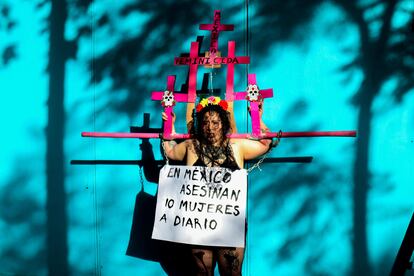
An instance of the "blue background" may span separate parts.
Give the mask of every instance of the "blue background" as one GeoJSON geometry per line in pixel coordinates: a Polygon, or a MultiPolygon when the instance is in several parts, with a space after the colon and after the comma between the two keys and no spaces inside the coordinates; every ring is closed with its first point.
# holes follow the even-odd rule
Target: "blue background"
{"type": "MultiPolygon", "coordinates": [[[[71,160],[113,159],[120,160],[141,159],[140,139],[97,139],[80,137],[81,131],[128,132],[131,125],[142,126],[145,112],[150,113],[150,126],[158,128],[161,124],[159,102],[150,100],[150,92],[165,90],[167,75],[177,74],[176,90],[186,81],[187,67],[173,65],[173,58],[189,51],[190,42],[204,34],[203,51],[208,49],[209,33],[198,29],[198,23],[212,23],[214,9],[222,10],[222,24],[235,24],[235,32],[220,32],[219,47],[225,56],[228,40],[236,40],[236,54],[251,56],[250,66],[236,65],[235,91],[245,91],[248,73],[255,73],[260,88],[273,88],[275,97],[265,101],[264,120],[272,131],[358,130],[358,138],[310,138],[284,139],[269,157],[314,156],[311,164],[265,163],[249,177],[248,220],[249,224],[246,256],[244,266],[244,275],[383,275],[389,272],[414,209],[412,174],[414,157],[414,96],[413,1],[402,1],[297,1],[155,1],[49,1],[1,0],[0,5],[0,89],[1,93],[0,234],[0,274],[11,275],[111,275],[158,275],[163,271],[158,263],[125,256],[135,199],[142,186],[139,167],[128,165],[70,165],[71,160]]],[[[250,132],[245,103],[235,103],[238,132],[250,132]]],[[[225,68],[214,70],[213,88],[225,88],[225,68]]],[[[183,103],[176,108],[178,132],[185,132],[183,103]]],[[[156,185],[143,178],[145,192],[155,195],[156,185]]],[[[161,159],[158,140],[151,140],[156,159],[161,159]]],[[[200,69],[198,83],[200,88],[202,73],[211,69],[200,69]]]]}

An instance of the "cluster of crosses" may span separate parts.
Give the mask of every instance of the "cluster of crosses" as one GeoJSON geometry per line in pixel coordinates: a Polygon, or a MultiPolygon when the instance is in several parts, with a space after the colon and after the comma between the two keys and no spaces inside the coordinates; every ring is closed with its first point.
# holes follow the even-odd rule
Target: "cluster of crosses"
{"type": "MultiPolygon", "coordinates": [[[[236,56],[235,51],[235,41],[228,41],[228,47],[227,56],[223,57],[218,49],[218,40],[220,32],[225,31],[233,31],[234,25],[221,24],[221,14],[219,10],[215,10],[213,24],[200,24],[199,29],[211,31],[211,39],[209,51],[204,55],[200,55],[200,41],[191,42],[190,52],[188,56],[174,58],[174,65],[179,66],[188,66],[189,70],[187,90],[187,94],[174,90],[176,76],[172,75],[167,77],[167,81],[166,90],[160,91],[152,92],[152,100],[161,101],[164,110],[167,114],[171,114],[176,103],[195,103],[197,90],[197,74],[199,66],[215,68],[225,64],[227,68],[225,98],[227,102],[232,102],[241,100],[248,101],[251,117],[251,125],[252,133],[234,133],[227,135],[232,138],[271,138],[276,137],[280,138],[299,137],[333,136],[352,137],[356,137],[356,131],[326,131],[304,132],[272,132],[262,133],[260,129],[260,123],[259,106],[264,99],[273,97],[273,89],[259,89],[256,80],[256,74],[248,74],[248,85],[246,91],[238,92],[234,92],[234,66],[240,64],[249,64],[251,59],[247,56],[236,56]]],[[[168,119],[164,123],[163,133],[141,133],[137,132],[125,133],[91,132],[82,132],[83,137],[137,138],[147,139],[145,138],[185,139],[190,137],[189,133],[183,134],[172,133],[172,116],[168,116],[168,119]]]]}

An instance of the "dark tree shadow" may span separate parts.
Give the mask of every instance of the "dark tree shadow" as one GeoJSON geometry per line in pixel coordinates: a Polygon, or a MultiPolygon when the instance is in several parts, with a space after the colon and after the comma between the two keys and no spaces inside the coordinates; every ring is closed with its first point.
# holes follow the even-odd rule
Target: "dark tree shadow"
{"type": "MultiPolygon", "coordinates": [[[[265,224],[266,233],[279,233],[281,225],[290,231],[283,232],[284,238],[279,246],[263,253],[264,256],[270,256],[269,266],[275,266],[295,260],[299,254],[307,275],[330,275],[320,267],[327,252],[332,251],[330,243],[316,242],[323,240],[334,231],[342,231],[346,233],[351,226],[344,222],[342,227],[338,227],[333,218],[340,216],[347,212],[343,202],[349,188],[346,177],[346,173],[316,154],[314,160],[311,164],[267,164],[262,167],[262,171],[253,171],[250,177],[254,183],[257,178],[262,178],[265,185],[256,188],[253,182],[249,188],[249,196],[251,200],[253,219],[252,224],[265,224]],[[287,207],[295,206],[288,217],[284,214],[287,207]],[[254,210],[264,210],[256,216],[254,210]],[[324,218],[320,218],[321,211],[325,214],[324,218]],[[274,220],[270,218],[280,218],[274,220]]],[[[305,150],[310,143],[314,143],[311,139],[307,139],[306,143],[302,140],[287,141],[282,139],[280,146],[285,151],[293,155],[299,154],[305,150]]],[[[292,106],[284,121],[288,125],[303,111],[306,116],[306,102],[299,101],[292,106]]],[[[307,130],[318,129],[318,124],[314,123],[307,130]]],[[[321,140],[316,140],[315,143],[321,143],[321,140]]],[[[279,151],[276,147],[275,154],[279,151]]]]}
{"type": "MultiPolygon", "coordinates": [[[[252,19],[252,29],[251,39],[255,46],[254,54],[263,58],[269,49],[267,41],[271,40],[279,43],[283,41],[296,42],[303,42],[310,38],[305,26],[312,18],[316,7],[325,2],[331,2],[346,13],[346,21],[338,22],[338,32],[340,27],[350,23],[355,24],[358,30],[360,47],[353,60],[338,70],[344,75],[352,75],[354,69],[358,68],[363,71],[364,78],[361,85],[355,93],[353,102],[359,110],[357,127],[358,135],[355,145],[355,161],[353,171],[353,207],[353,226],[352,234],[353,262],[352,275],[373,275],[367,247],[367,200],[370,190],[369,152],[371,148],[372,130],[371,125],[374,115],[371,110],[374,101],[384,84],[389,80],[393,79],[397,80],[397,86],[394,93],[396,104],[400,103],[404,95],[413,91],[414,83],[413,37],[412,33],[413,11],[407,10],[402,5],[404,1],[375,1],[368,5],[364,5],[358,1],[345,1],[337,0],[333,1],[281,1],[277,3],[263,1],[257,4],[257,14],[259,23],[256,25],[252,19]],[[391,20],[399,13],[408,13],[411,19],[404,24],[397,27],[392,25],[391,20]],[[382,8],[382,13],[375,17],[368,17],[367,14],[378,8],[382,8]],[[381,26],[377,34],[373,33],[370,29],[375,23],[381,26]],[[253,30],[260,30],[266,26],[271,27],[272,32],[254,32],[253,30]]],[[[321,173],[327,169],[336,169],[320,167],[321,173]]]]}
{"type": "MultiPolygon", "coordinates": [[[[173,66],[173,58],[179,55],[182,45],[182,41],[191,37],[196,38],[194,31],[199,23],[209,18],[210,8],[207,3],[195,1],[164,1],[160,2],[138,1],[124,7],[120,14],[126,17],[135,12],[151,14],[149,20],[142,26],[139,35],[132,37],[127,37],[115,46],[99,56],[93,56],[90,65],[93,83],[98,83],[109,77],[113,83],[111,88],[116,92],[121,89],[127,89],[128,93],[123,101],[116,102],[97,110],[98,116],[105,109],[109,107],[115,111],[131,115],[141,108],[143,103],[142,99],[155,89],[162,89],[165,85],[162,80],[168,75],[180,70],[173,66]]],[[[109,15],[105,13],[97,20],[103,25],[109,26],[118,22],[109,21],[109,15]]]]}
{"type": "MultiPolygon", "coordinates": [[[[18,22],[11,16],[11,6],[6,3],[0,3],[0,32],[1,32],[7,35],[12,34],[18,22]]],[[[15,42],[6,40],[1,42],[7,44],[0,48],[0,70],[2,67],[1,65],[6,66],[12,61],[17,58],[17,46],[15,42]]]]}
{"type": "Polygon", "coordinates": [[[47,192],[46,203],[47,225],[47,233],[48,271],[50,275],[69,275],[67,235],[68,229],[67,223],[66,208],[67,197],[65,191],[64,150],[64,145],[65,115],[64,111],[65,83],[65,68],[66,62],[69,58],[68,51],[67,42],[64,37],[67,17],[67,6],[66,1],[58,1],[52,0],[51,3],[49,48],[49,61],[48,66],[49,84],[48,113],[48,120],[46,130],[46,180],[47,192]]]}
{"type": "Polygon", "coordinates": [[[358,132],[358,138],[356,142],[356,155],[353,173],[354,188],[353,193],[354,204],[353,229],[353,274],[372,275],[367,245],[367,201],[371,182],[369,166],[370,162],[369,153],[371,148],[372,130],[372,120],[375,115],[372,111],[373,102],[378,95],[386,81],[394,78],[399,81],[394,95],[399,103],[403,95],[411,91],[414,84],[414,61],[409,59],[413,55],[412,47],[403,47],[408,45],[413,36],[409,34],[410,20],[406,24],[396,28],[392,26],[392,19],[399,11],[399,5],[404,1],[378,1],[369,6],[363,8],[348,1],[339,1],[333,1],[346,12],[350,20],[357,26],[361,45],[359,53],[353,61],[342,68],[343,72],[346,73],[358,66],[363,71],[364,79],[354,98],[354,103],[359,109],[357,128],[358,132]],[[384,7],[382,14],[376,18],[368,19],[363,15],[380,6],[384,7]],[[377,35],[373,35],[369,27],[377,23],[381,21],[381,27],[377,35]],[[402,37],[402,40],[395,40],[396,37],[402,37]]]}
{"type": "Polygon", "coordinates": [[[0,220],[8,231],[3,233],[2,248],[0,255],[0,264],[1,270],[0,274],[5,273],[10,273],[18,275],[25,275],[30,269],[30,273],[34,275],[40,275],[45,273],[46,254],[46,250],[44,246],[45,234],[44,208],[39,199],[33,196],[33,190],[28,184],[34,176],[29,170],[21,167],[21,163],[28,159],[27,155],[25,158],[19,158],[13,167],[16,174],[3,186],[0,195],[0,220]],[[12,239],[6,239],[6,236],[13,237],[12,239]]]}
{"type": "MultiPolygon", "coordinates": [[[[193,271],[189,261],[192,257],[188,246],[181,244],[151,239],[155,217],[156,203],[156,197],[145,192],[143,179],[141,179],[141,189],[136,198],[130,234],[130,238],[126,254],[130,256],[142,259],[159,262],[164,271],[169,275],[192,275],[193,271]]],[[[141,168],[147,181],[158,184],[160,170],[165,164],[159,164],[155,158],[152,146],[148,139],[143,139],[140,147],[143,164],[141,168]]],[[[144,127],[134,127],[134,131],[142,133],[154,132],[162,132],[162,129],[153,129],[149,128],[149,114],[144,114],[144,127]]],[[[172,165],[183,165],[183,162],[179,162],[171,160],[168,162],[172,165]]]]}

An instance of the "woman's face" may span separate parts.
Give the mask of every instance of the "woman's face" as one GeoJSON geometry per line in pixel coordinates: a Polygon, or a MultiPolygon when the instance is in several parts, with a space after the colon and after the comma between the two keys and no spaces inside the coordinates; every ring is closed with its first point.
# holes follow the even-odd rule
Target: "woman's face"
{"type": "Polygon", "coordinates": [[[213,111],[205,113],[202,124],[203,130],[203,132],[207,140],[213,145],[220,142],[222,139],[222,123],[218,113],[213,111]]]}

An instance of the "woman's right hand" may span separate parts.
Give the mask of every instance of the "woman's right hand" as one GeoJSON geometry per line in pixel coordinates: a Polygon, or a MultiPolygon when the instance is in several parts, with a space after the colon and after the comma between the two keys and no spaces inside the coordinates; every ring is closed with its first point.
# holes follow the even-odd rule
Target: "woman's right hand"
{"type": "MultiPolygon", "coordinates": [[[[168,116],[166,112],[162,112],[162,118],[165,122],[168,118],[168,116]]],[[[175,123],[175,121],[176,117],[174,112],[171,112],[172,120],[173,123],[175,123]]]]}
{"type": "MultiPolygon", "coordinates": [[[[175,134],[175,124],[176,116],[174,112],[171,112],[171,119],[172,121],[171,134],[175,134]]],[[[166,112],[162,112],[162,118],[164,122],[167,121],[168,117],[168,114],[166,112]]]]}

